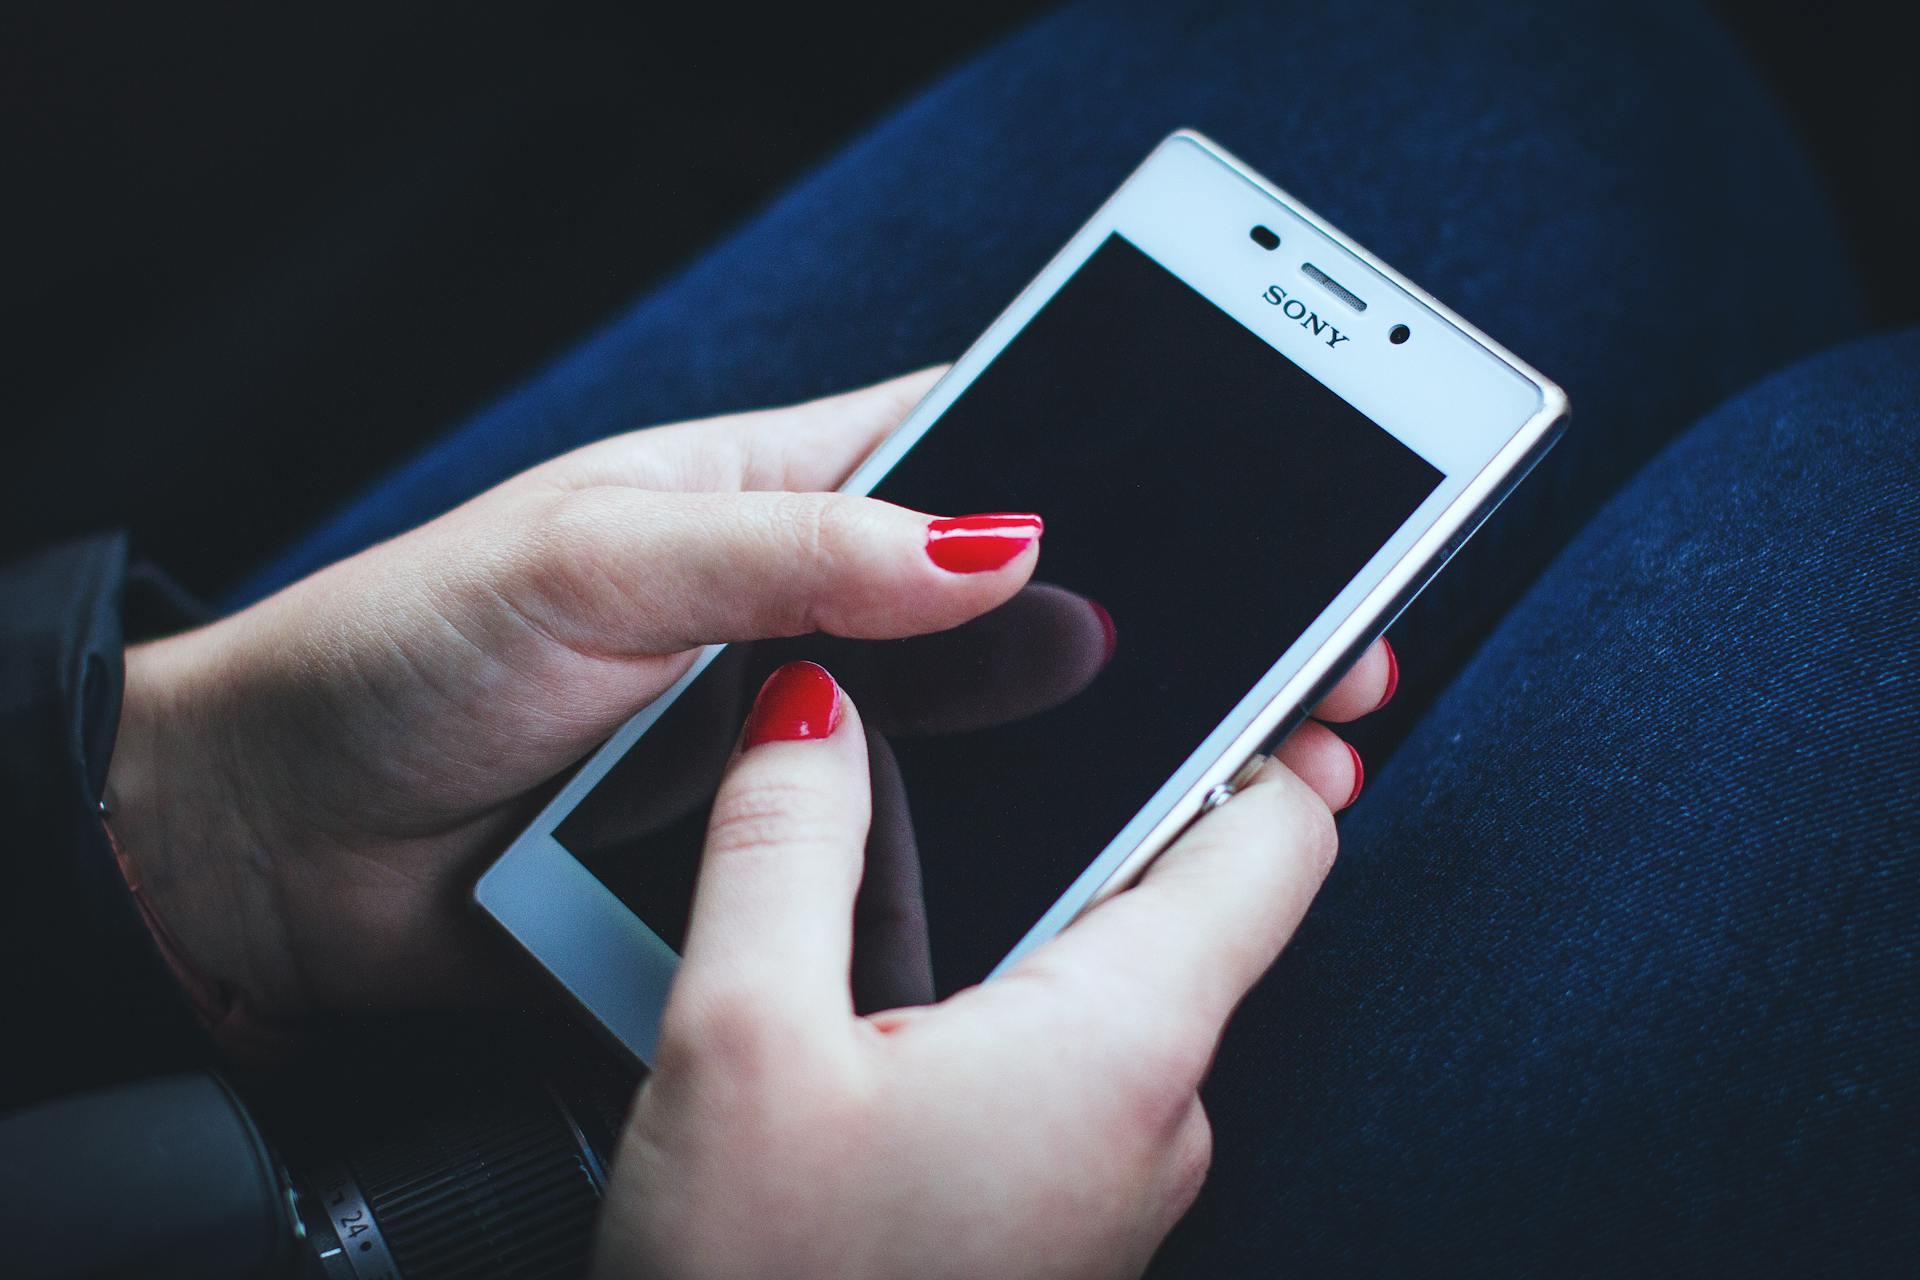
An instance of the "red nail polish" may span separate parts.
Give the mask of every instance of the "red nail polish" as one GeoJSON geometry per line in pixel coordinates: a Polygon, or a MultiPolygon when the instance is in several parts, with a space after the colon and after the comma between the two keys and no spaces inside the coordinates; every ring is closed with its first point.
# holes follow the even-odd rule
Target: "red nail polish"
{"type": "Polygon", "coordinates": [[[1038,515],[1027,513],[992,513],[960,517],[935,519],[928,524],[926,548],[929,556],[941,569],[957,573],[974,573],[998,569],[1008,563],[1042,535],[1044,524],[1038,515]]]}
{"type": "Polygon", "coordinates": [[[767,742],[822,738],[831,735],[842,717],[842,697],[838,684],[823,667],[808,661],[792,661],[775,670],[761,687],[748,720],[744,743],[747,749],[767,742]]]}
{"type": "Polygon", "coordinates": [[[1352,791],[1343,808],[1350,807],[1359,797],[1364,786],[1365,778],[1365,770],[1362,758],[1357,749],[1350,743],[1345,743],[1351,755],[1355,778],[1352,791]]]}
{"type": "Polygon", "coordinates": [[[1388,671],[1384,694],[1374,710],[1382,709],[1393,699],[1399,683],[1400,669],[1396,654],[1390,642],[1382,636],[1382,644],[1388,660],[1388,671]]]}

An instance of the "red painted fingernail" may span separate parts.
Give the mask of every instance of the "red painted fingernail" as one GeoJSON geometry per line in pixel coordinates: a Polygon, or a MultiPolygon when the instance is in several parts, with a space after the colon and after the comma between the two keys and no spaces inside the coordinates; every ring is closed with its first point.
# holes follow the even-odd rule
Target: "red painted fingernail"
{"type": "Polygon", "coordinates": [[[935,519],[928,524],[926,549],[929,556],[941,569],[957,573],[973,573],[994,570],[1007,564],[1041,536],[1044,526],[1041,516],[1028,513],[992,513],[960,517],[935,519]]]}
{"type": "Polygon", "coordinates": [[[1390,642],[1383,636],[1381,642],[1385,651],[1388,663],[1388,671],[1384,693],[1376,707],[1376,711],[1386,706],[1393,698],[1397,689],[1400,677],[1400,669],[1396,654],[1390,642]]]}
{"type": "Polygon", "coordinates": [[[830,737],[842,717],[842,698],[839,686],[823,667],[808,661],[792,661],[775,670],[761,687],[748,720],[744,745],[749,748],[768,742],[830,737]]]}
{"type": "Polygon", "coordinates": [[[1362,758],[1358,750],[1350,743],[1346,743],[1352,759],[1355,778],[1352,791],[1346,803],[1342,808],[1349,807],[1358,799],[1364,786],[1365,778],[1365,770],[1362,758]]]}
{"type": "Polygon", "coordinates": [[[1117,628],[1109,611],[1097,601],[1089,599],[1088,603],[1093,611],[1101,629],[1103,649],[1102,660],[1103,665],[1110,661],[1117,648],[1117,628]]]}

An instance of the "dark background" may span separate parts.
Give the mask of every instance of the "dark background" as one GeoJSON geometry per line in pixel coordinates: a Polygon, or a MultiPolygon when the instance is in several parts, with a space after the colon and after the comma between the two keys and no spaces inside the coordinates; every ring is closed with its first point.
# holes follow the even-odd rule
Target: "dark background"
{"type": "MultiPolygon", "coordinates": [[[[0,133],[4,141],[5,487],[0,493],[0,557],[89,528],[131,526],[139,546],[203,592],[223,586],[391,462],[516,380],[765,201],[785,182],[921,83],[1045,6],[1012,0],[943,6],[697,7],[664,23],[656,6],[572,2],[504,12],[444,3],[283,8],[239,3],[10,6],[0,18],[0,133]]],[[[1920,250],[1911,231],[1920,185],[1920,86],[1891,6],[1722,1],[1715,4],[1807,137],[1853,240],[1880,324],[1920,317],[1920,250]]]]}

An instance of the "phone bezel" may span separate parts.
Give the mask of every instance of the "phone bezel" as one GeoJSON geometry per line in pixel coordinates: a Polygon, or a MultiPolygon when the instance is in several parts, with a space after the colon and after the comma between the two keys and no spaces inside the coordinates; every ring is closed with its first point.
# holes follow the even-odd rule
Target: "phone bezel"
{"type": "MultiPolygon", "coordinates": [[[[1291,729],[1358,654],[1377,637],[1557,439],[1567,420],[1568,400],[1560,389],[1306,208],[1197,133],[1182,130],[1163,141],[1020,294],[841,488],[868,493],[1110,233],[1119,232],[1444,472],[1447,479],[1273,666],[996,968],[996,974],[1095,904],[1130,884],[1206,806],[1230,793],[1230,780],[1261,746],[1291,729]],[[1269,284],[1290,282],[1326,324],[1299,326],[1263,298],[1269,284]],[[1358,313],[1299,270],[1311,261],[1369,303],[1358,313]],[[1247,235],[1256,223],[1279,230],[1280,248],[1264,250],[1247,235]],[[1385,334],[1401,322],[1410,324],[1415,340],[1391,345],[1385,334]],[[1324,345],[1325,330],[1338,326],[1346,340],[1324,345]]],[[[721,651],[711,645],[673,687],[631,719],[589,758],[475,885],[475,900],[634,1060],[649,1062],[678,956],[551,835],[560,822],[721,651]]]]}

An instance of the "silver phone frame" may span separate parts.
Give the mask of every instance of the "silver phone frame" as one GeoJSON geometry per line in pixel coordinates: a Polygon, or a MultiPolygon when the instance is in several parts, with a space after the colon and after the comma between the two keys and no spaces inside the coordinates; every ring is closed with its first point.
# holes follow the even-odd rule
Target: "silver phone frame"
{"type": "MultiPolygon", "coordinates": [[[[1142,168],[1169,145],[1195,145],[1303,223],[1382,277],[1538,391],[1538,408],[1447,504],[1373,586],[1103,879],[1066,923],[1137,881],[1154,859],[1208,808],[1231,796],[1235,778],[1262,747],[1295,727],[1353,661],[1377,638],[1547,452],[1566,428],[1570,406],[1563,390],[1298,201],[1196,131],[1179,129],[1160,144],[1142,168]]],[[[639,735],[644,711],[599,749],[487,871],[474,888],[475,903],[529,953],[622,1050],[641,1063],[651,1062],[658,1019],[678,957],[620,903],[617,915],[579,909],[583,901],[619,900],[552,838],[551,831],[639,735]],[[638,954],[648,963],[620,968],[617,981],[605,981],[608,963],[638,954]]],[[[720,647],[715,646],[653,706],[669,704],[705,667],[720,647]]],[[[862,467],[846,486],[864,493],[877,478],[862,467]]],[[[1036,943],[1031,935],[995,970],[996,974],[1036,943]]],[[[1006,309],[1016,311],[1042,278],[1037,276],[1006,309]]],[[[955,375],[951,372],[927,394],[932,401],[955,375]]],[[[1086,224],[1102,221],[1111,199],[1086,224]]],[[[886,454],[892,436],[874,454],[886,454]]]]}

